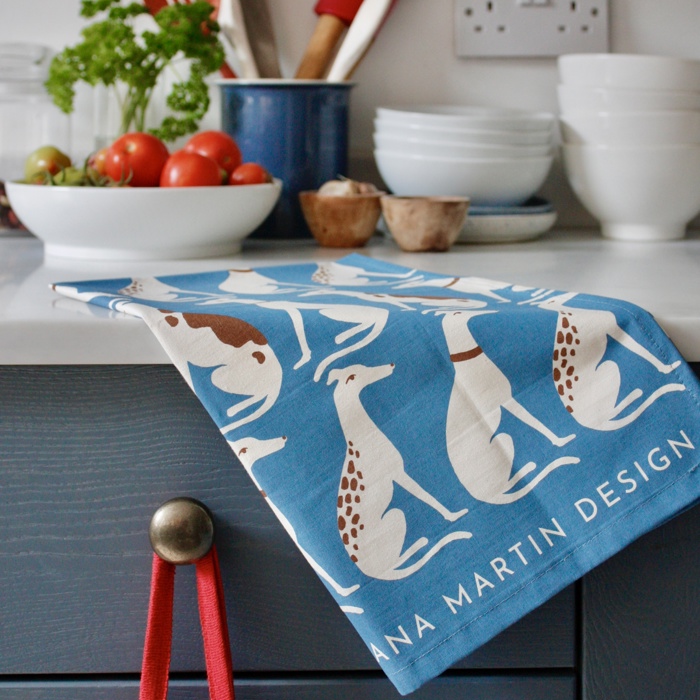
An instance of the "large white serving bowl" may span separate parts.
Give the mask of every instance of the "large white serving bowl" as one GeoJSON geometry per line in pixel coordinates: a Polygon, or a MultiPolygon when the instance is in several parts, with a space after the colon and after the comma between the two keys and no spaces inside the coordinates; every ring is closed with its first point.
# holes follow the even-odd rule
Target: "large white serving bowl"
{"type": "Polygon", "coordinates": [[[551,154],[553,148],[550,144],[530,146],[510,145],[474,144],[446,141],[436,141],[417,138],[404,138],[376,131],[373,136],[375,147],[381,150],[396,151],[411,154],[431,157],[482,158],[524,158],[543,157],[551,154]]]}
{"type": "Polygon", "coordinates": [[[567,143],[591,144],[615,146],[642,146],[680,144],[700,144],[700,111],[680,111],[652,112],[602,112],[594,114],[584,113],[572,113],[562,114],[559,121],[563,141],[567,143]]]}
{"type": "Polygon", "coordinates": [[[379,172],[391,193],[402,196],[456,196],[469,197],[473,205],[516,205],[525,201],[537,191],[544,181],[552,165],[553,156],[535,158],[503,159],[474,158],[470,159],[428,157],[378,149],[374,153],[379,172]]]}
{"type": "Polygon", "coordinates": [[[547,112],[538,112],[501,108],[444,106],[438,105],[422,106],[418,105],[404,108],[396,108],[378,107],[376,111],[377,117],[381,119],[388,119],[395,122],[415,124],[426,126],[469,129],[486,129],[510,131],[546,131],[551,130],[555,115],[547,112]]]}
{"type": "Polygon", "coordinates": [[[406,138],[422,138],[434,141],[442,141],[459,142],[471,144],[514,145],[543,145],[552,143],[553,129],[534,131],[519,131],[499,130],[494,128],[480,129],[465,129],[449,127],[429,126],[382,117],[377,117],[374,121],[375,132],[406,138]]]}
{"type": "Polygon", "coordinates": [[[281,180],[267,184],[236,186],[168,188],[90,187],[49,186],[6,182],[6,192],[12,209],[31,232],[45,243],[45,255],[62,257],[103,260],[159,260],[211,257],[234,253],[240,249],[241,241],[260,225],[275,206],[281,191],[281,180]]]}
{"type": "Polygon", "coordinates": [[[630,54],[569,54],[558,57],[558,70],[561,83],[572,85],[604,87],[630,89],[643,89],[681,91],[700,91],[700,60],[664,56],[657,56],[630,54]]]}
{"type": "Polygon", "coordinates": [[[700,110],[700,91],[691,91],[624,89],[559,84],[556,89],[561,113],[630,112],[676,110],[700,110]]]}
{"type": "Polygon", "coordinates": [[[688,222],[700,212],[700,146],[614,147],[563,144],[562,149],[564,168],[573,190],[587,210],[601,222],[603,236],[614,239],[646,241],[671,240],[684,237],[688,222]]]}

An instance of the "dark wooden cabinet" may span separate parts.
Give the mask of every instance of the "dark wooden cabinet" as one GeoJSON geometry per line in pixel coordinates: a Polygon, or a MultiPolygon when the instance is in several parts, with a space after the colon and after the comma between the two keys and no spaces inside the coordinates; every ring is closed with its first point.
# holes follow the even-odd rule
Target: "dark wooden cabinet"
{"type": "MultiPolygon", "coordinates": [[[[0,696],[4,700],[131,700],[138,697],[138,683],[149,590],[151,553],[147,532],[152,513],[165,500],[182,494],[200,499],[212,509],[217,527],[239,700],[387,699],[399,697],[330,595],[287,536],[199,402],[172,366],[20,366],[0,368],[0,696]]],[[[512,699],[600,700],[700,697],[700,638],[695,620],[700,608],[700,514],[696,508],[639,541],[509,629],[411,697],[415,698],[508,700],[512,699]]],[[[192,566],[177,570],[171,700],[208,698],[192,566]]]]}
{"type": "Polygon", "coordinates": [[[700,508],[696,507],[648,534],[590,573],[583,580],[583,683],[585,700],[654,700],[658,698],[691,700],[700,698],[700,508]]]}

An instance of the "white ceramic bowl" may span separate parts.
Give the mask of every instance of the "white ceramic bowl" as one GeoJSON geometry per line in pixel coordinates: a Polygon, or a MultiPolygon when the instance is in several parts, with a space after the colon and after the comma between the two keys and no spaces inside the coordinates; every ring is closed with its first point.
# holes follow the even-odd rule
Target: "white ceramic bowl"
{"type": "Polygon", "coordinates": [[[643,146],[681,144],[700,144],[700,111],[689,111],[602,113],[595,114],[583,113],[568,113],[560,117],[560,125],[562,138],[565,143],[584,143],[614,146],[643,146]]]}
{"type": "Polygon", "coordinates": [[[375,147],[381,150],[397,151],[409,154],[425,156],[468,158],[524,158],[543,157],[551,154],[552,146],[548,144],[531,146],[511,145],[474,144],[446,141],[436,141],[417,138],[404,138],[376,131],[373,136],[375,147]]]}
{"type": "Polygon", "coordinates": [[[6,190],[12,209],[31,232],[45,243],[45,254],[62,257],[108,260],[138,260],[177,259],[216,256],[238,252],[243,239],[261,224],[276,204],[281,191],[281,180],[268,184],[237,186],[171,188],[113,188],[46,186],[7,182],[6,190]]]}
{"type": "Polygon", "coordinates": [[[472,205],[510,205],[522,203],[537,191],[544,181],[552,165],[553,157],[509,159],[469,159],[426,157],[377,149],[374,153],[379,172],[387,186],[394,194],[404,196],[461,196],[470,198],[472,205]]]}
{"type": "Polygon", "coordinates": [[[676,110],[700,110],[700,92],[689,91],[626,89],[622,89],[559,84],[556,89],[561,113],[630,112],[676,110]]]}
{"type": "Polygon", "coordinates": [[[552,113],[499,108],[444,106],[436,105],[434,106],[412,106],[404,108],[394,108],[378,107],[376,113],[378,118],[404,123],[451,128],[526,131],[550,131],[554,120],[552,113]]]}
{"type": "Polygon", "coordinates": [[[434,141],[441,141],[460,142],[468,144],[517,145],[543,145],[552,143],[553,129],[537,131],[514,131],[491,129],[465,129],[423,125],[409,122],[396,121],[389,118],[379,117],[374,120],[375,132],[405,138],[423,138],[434,141]]]}
{"type": "Polygon", "coordinates": [[[610,53],[612,54],[575,54],[563,55],[558,58],[558,69],[561,83],[571,85],[605,87],[629,89],[643,89],[681,91],[700,91],[700,61],[673,57],[610,53]]]}
{"type": "Polygon", "coordinates": [[[678,239],[684,236],[687,223],[700,212],[700,146],[630,147],[583,146],[563,144],[562,151],[565,171],[575,193],[590,213],[600,221],[603,235],[612,239],[649,241],[678,239]]]}

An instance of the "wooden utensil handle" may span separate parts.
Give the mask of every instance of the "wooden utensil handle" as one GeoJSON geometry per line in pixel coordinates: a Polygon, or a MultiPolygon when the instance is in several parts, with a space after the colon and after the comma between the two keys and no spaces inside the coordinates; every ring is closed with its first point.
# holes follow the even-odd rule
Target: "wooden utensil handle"
{"type": "Polygon", "coordinates": [[[322,78],[331,62],[336,46],[346,27],[345,22],[333,15],[321,15],[318,19],[316,26],[295,76],[298,79],[317,79],[322,78]]]}

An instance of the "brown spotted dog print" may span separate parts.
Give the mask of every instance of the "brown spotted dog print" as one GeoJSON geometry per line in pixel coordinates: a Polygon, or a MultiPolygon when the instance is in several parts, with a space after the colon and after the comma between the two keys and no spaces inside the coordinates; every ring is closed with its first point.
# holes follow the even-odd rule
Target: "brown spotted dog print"
{"type": "Polygon", "coordinates": [[[540,308],[558,314],[552,360],[552,377],[558,394],[565,408],[578,423],[588,428],[604,431],[616,430],[632,423],[650,406],[664,394],[686,390],[684,384],[671,382],[660,386],[646,396],[640,388],[633,389],[625,396],[621,395],[621,376],[618,364],[613,360],[605,357],[610,338],[614,340],[627,351],[635,354],[650,364],[662,375],[669,374],[680,365],[679,361],[669,364],[665,363],[621,328],[612,312],[598,309],[585,309],[568,306],[576,293],[567,293],[554,296],[534,303],[540,308]],[[619,416],[627,408],[629,413],[619,416]]]}
{"type": "MultiPolygon", "coordinates": [[[[298,541],[297,533],[288,518],[276,505],[261,487],[255,475],[253,467],[260,460],[284,448],[288,438],[284,436],[273,438],[261,439],[250,436],[228,442],[246,470],[253,482],[291,538],[307,561],[320,577],[328,583],[338,595],[345,597],[349,596],[359,588],[359,584],[348,586],[342,586],[323,568],[317,562],[298,541]]],[[[359,612],[354,607],[351,612],[359,612]]]]}
{"type": "Polygon", "coordinates": [[[578,336],[578,329],[572,322],[572,312],[564,312],[559,314],[555,338],[555,343],[553,353],[553,377],[557,391],[567,411],[573,413],[574,389],[574,384],[580,380],[576,370],[576,351],[581,342],[578,336]]]}
{"type": "Polygon", "coordinates": [[[397,580],[411,575],[420,569],[441,549],[452,541],[471,538],[471,532],[459,531],[450,533],[437,542],[415,562],[404,566],[414,556],[430,544],[425,536],[406,546],[407,525],[403,511],[391,505],[395,483],[436,511],[447,521],[454,522],[469,512],[466,508],[455,513],[449,510],[405,472],[403,458],[395,446],[373,421],[360,400],[360,392],[367,386],[390,376],[394,370],[393,364],[371,367],[358,364],[329,372],[328,385],[335,383],[333,397],[346,445],[345,456],[340,478],[337,499],[337,521],[340,538],[351,560],[366,576],[386,580],[397,580]]]}

